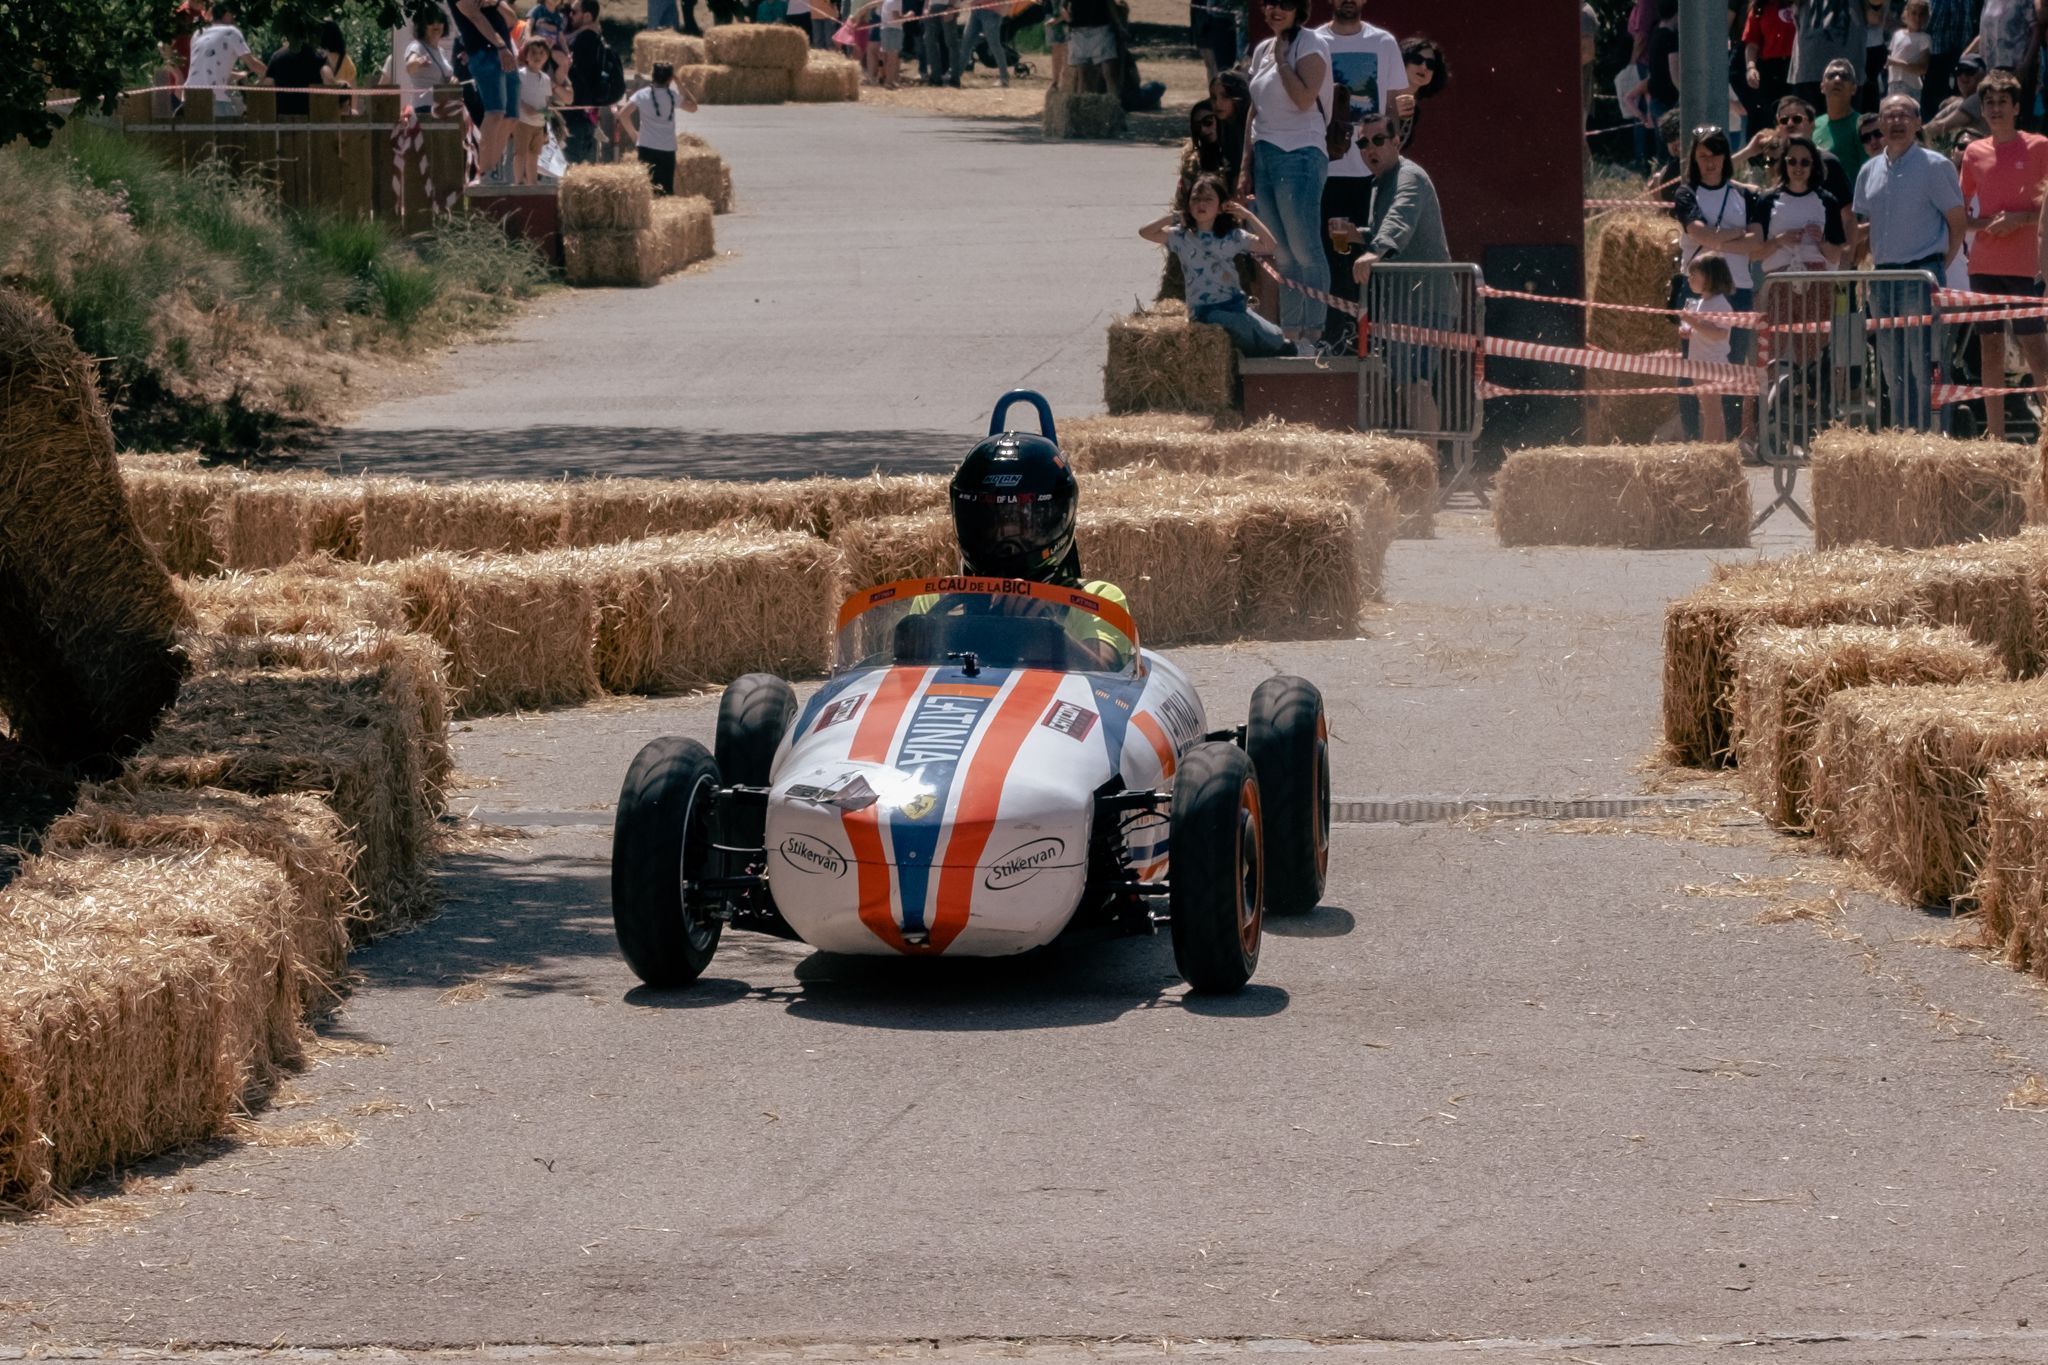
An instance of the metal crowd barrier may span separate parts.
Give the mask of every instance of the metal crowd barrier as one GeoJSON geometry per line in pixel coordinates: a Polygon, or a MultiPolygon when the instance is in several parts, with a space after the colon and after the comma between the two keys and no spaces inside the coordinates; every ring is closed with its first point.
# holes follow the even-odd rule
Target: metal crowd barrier
{"type": "Polygon", "coordinates": [[[1754,518],[1758,526],[1782,506],[1810,527],[1812,522],[1795,497],[1798,471],[1808,463],[1813,437],[1835,425],[1873,431],[1883,429],[1931,430],[1939,418],[1932,401],[1934,385],[1953,369],[1950,330],[1936,314],[1933,297],[1938,282],[1928,271],[1787,271],[1766,276],[1754,305],[1759,316],[1757,362],[1762,366],[1757,403],[1757,454],[1772,469],[1775,499],[1754,518]]]}
{"type": "Polygon", "coordinates": [[[1481,396],[1484,307],[1479,266],[1467,263],[1433,264],[1384,263],[1374,267],[1361,294],[1363,355],[1358,394],[1357,427],[1448,446],[1452,459],[1451,474],[1440,495],[1445,504],[1459,492],[1471,493],[1484,506],[1487,499],[1475,476],[1476,443],[1482,429],[1484,406],[1481,396]]]}

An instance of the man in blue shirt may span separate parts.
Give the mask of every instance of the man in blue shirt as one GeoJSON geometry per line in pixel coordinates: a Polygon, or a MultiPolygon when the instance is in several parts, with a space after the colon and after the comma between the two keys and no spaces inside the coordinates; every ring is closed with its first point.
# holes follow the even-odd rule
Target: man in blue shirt
{"type": "MultiPolygon", "coordinates": [[[[1878,270],[1924,272],[1943,282],[1950,262],[1962,248],[1966,216],[1958,173],[1952,162],[1917,143],[1921,124],[1917,97],[1897,93],[1882,100],[1878,117],[1883,140],[1882,152],[1870,158],[1855,178],[1854,213],[1866,224],[1872,262],[1878,270]]],[[[1924,431],[1929,425],[1933,329],[1930,323],[1885,329],[1879,333],[1877,347],[1890,395],[1890,423],[1924,431]]],[[[1924,317],[1931,313],[1931,293],[1924,280],[1876,281],[1870,288],[1871,318],[1924,317]]]]}

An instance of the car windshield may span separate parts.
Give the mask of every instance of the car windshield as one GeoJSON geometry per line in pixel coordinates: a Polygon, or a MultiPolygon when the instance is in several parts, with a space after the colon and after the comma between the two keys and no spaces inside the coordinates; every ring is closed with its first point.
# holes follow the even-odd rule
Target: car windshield
{"type": "Polygon", "coordinates": [[[1020,580],[965,577],[905,579],[858,592],[843,604],[838,620],[834,674],[901,664],[928,666],[955,664],[971,672],[983,668],[1036,668],[1086,672],[1134,673],[1138,654],[1136,627],[1123,606],[1077,589],[1020,580]]]}

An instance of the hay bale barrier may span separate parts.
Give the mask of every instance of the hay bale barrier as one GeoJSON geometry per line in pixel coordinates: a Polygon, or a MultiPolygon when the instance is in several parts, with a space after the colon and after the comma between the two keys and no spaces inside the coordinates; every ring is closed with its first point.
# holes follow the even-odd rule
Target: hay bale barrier
{"type": "Polygon", "coordinates": [[[633,232],[652,225],[654,192],[647,168],[636,161],[605,164],[586,163],[570,166],[558,186],[557,196],[561,229],[567,234],[590,232],[633,232]]]}
{"type": "Polygon", "coordinates": [[[1889,625],[1953,625],[1993,651],[2009,673],[2023,673],[2038,654],[2035,615],[2038,595],[2032,574],[2024,567],[1962,559],[1943,553],[1901,554],[1853,548],[1766,560],[1739,566],[1717,566],[1712,581],[1666,608],[1662,708],[1666,754],[1673,762],[1700,767],[1723,765],[1732,760],[1730,697],[1735,678],[1734,654],[1743,631],[1757,626],[1889,625]]]}
{"type": "Polygon", "coordinates": [[[652,227],[620,232],[583,231],[563,234],[565,279],[572,287],[587,288],[613,287],[644,288],[657,284],[670,267],[668,238],[660,229],[652,227]]]}
{"type": "Polygon", "coordinates": [[[1227,332],[1218,326],[1190,323],[1183,307],[1163,305],[1155,309],[1116,319],[1110,324],[1104,378],[1104,401],[1112,414],[1164,411],[1216,415],[1235,411],[1238,389],[1237,354],[1227,332]]]}
{"type": "Polygon", "coordinates": [[[1501,543],[1506,546],[1572,545],[1651,549],[1741,548],[1750,544],[1750,490],[1734,446],[1652,446],[1530,448],[1510,454],[1494,483],[1494,522],[1501,543]]]}
{"type": "Polygon", "coordinates": [[[547,555],[434,553],[400,561],[378,570],[403,595],[410,629],[430,636],[446,653],[455,714],[465,716],[574,704],[594,699],[601,691],[595,660],[598,631],[598,599],[580,564],[547,555]]]}
{"type": "Polygon", "coordinates": [[[1048,90],[1041,118],[1042,136],[1048,140],[1110,140],[1123,138],[1128,130],[1126,115],[1120,99],[1115,94],[1091,93],[1063,88],[1048,90]]]}
{"type": "Polygon", "coordinates": [[[2016,535],[2028,522],[2028,503],[2038,489],[2037,460],[2025,447],[1992,440],[1961,441],[1909,432],[1866,432],[1837,428],[1816,437],[1811,450],[1814,541],[1820,548],[1860,543],[1896,548],[1919,548],[2016,535]]]}
{"type": "Polygon", "coordinates": [[[860,99],[861,71],[857,62],[832,54],[813,51],[806,66],[796,71],[792,77],[791,101],[802,103],[841,102],[856,102],[860,99]]]}
{"type": "MultiPolygon", "coordinates": [[[[694,91],[699,102],[706,105],[767,105],[788,102],[793,89],[795,68],[738,66],[715,62],[678,68],[677,77],[694,91]]],[[[785,34],[802,41],[793,26],[765,25],[751,27],[785,34]]]]}
{"type": "Polygon", "coordinates": [[[169,572],[179,575],[202,575],[216,572],[226,566],[226,554],[218,539],[223,507],[246,477],[234,471],[201,469],[195,466],[159,466],[121,460],[122,482],[130,512],[144,541],[157,552],[169,572]]]}
{"type": "Polygon", "coordinates": [[[2028,760],[1991,767],[1984,780],[1984,853],[1982,869],[1974,889],[1986,945],[2002,952],[2010,965],[2048,980],[2048,761],[2028,760]]]}
{"type": "Polygon", "coordinates": [[[1272,639],[1354,637],[1369,590],[1356,514],[1346,502],[1278,490],[1246,496],[1228,511],[1239,562],[1240,592],[1236,618],[1239,635],[1272,639]]]}
{"type": "Polygon", "coordinates": [[[215,537],[221,566],[233,570],[274,569],[311,555],[326,554],[342,559],[359,558],[365,495],[363,482],[313,475],[281,474],[241,478],[214,509],[215,537]]]}
{"type": "Polygon", "coordinates": [[[704,42],[709,62],[734,68],[767,70],[792,74],[805,68],[812,55],[807,33],[787,24],[718,25],[705,33],[704,42]]]}
{"type": "Polygon", "coordinates": [[[397,561],[434,551],[470,553],[523,553],[560,547],[571,490],[567,484],[503,481],[431,483],[396,479],[371,480],[365,490],[361,551],[365,562],[397,561]]]}
{"type": "MultiPolygon", "coordinates": [[[[1601,216],[1590,223],[1587,251],[1587,297],[1593,301],[1656,308],[1667,308],[1677,261],[1678,228],[1669,215],[1628,212],[1601,216]]],[[[1589,402],[1587,433],[1593,442],[1641,443],[1653,440],[1658,429],[1678,411],[1674,396],[1598,396],[1589,402]]],[[[1587,345],[1617,352],[1640,354],[1674,350],[1679,342],[1675,319],[1668,316],[1591,309],[1587,325],[1587,345]]],[[[1599,370],[1587,370],[1587,387],[1593,390],[1663,386],[1639,376],[1599,370]]]]}
{"type": "Polygon", "coordinates": [[[635,72],[643,76],[649,75],[656,64],[667,64],[676,68],[702,64],[709,60],[707,45],[703,38],[681,34],[669,29],[644,29],[634,35],[631,51],[632,65],[635,72]]]}
{"type": "Polygon", "coordinates": [[[675,196],[700,198],[710,204],[714,213],[727,213],[731,207],[731,183],[729,169],[721,156],[707,147],[692,147],[679,144],[675,181],[675,196]]]}
{"type": "Polygon", "coordinates": [[[694,196],[662,197],[656,204],[653,230],[662,238],[663,274],[671,273],[714,255],[713,207],[708,199],[694,196]]]}
{"type": "Polygon", "coordinates": [[[175,640],[185,612],[161,557],[148,545],[128,507],[108,419],[96,389],[93,369],[64,328],[46,310],[15,291],[0,290],[0,451],[5,453],[7,476],[0,480],[0,705],[14,741],[53,764],[107,770],[143,742],[178,691],[187,666],[175,640]]]}
{"type": "Polygon", "coordinates": [[[1815,833],[1831,851],[1852,857],[1917,903],[1942,907],[1969,893],[1986,860],[1987,836],[1982,791],[1991,769],[2008,760],[2048,758],[2048,680],[1940,686],[1855,688],[1827,698],[1813,749],[1812,823],[1815,833]]]}
{"type": "Polygon", "coordinates": [[[1810,830],[1811,753],[1823,705],[1829,696],[1853,687],[1998,682],[2006,675],[1997,654],[1952,627],[1842,625],[1811,628],[1762,627],[1739,636],[1734,662],[1735,682],[1730,704],[1737,771],[1757,809],[1777,826],[1795,831],[1810,830]]]}
{"type": "Polygon", "coordinates": [[[1113,582],[1124,592],[1144,643],[1190,643],[1231,638],[1237,627],[1235,608],[1242,594],[1234,518],[1220,514],[1214,501],[1189,497],[1090,504],[1085,494],[1078,518],[1077,539],[1084,578],[1113,582]]]}

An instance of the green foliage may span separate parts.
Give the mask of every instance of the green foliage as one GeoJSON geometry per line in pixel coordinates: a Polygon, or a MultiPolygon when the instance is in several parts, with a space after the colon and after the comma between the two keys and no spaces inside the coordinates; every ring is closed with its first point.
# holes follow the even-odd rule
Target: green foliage
{"type": "Polygon", "coordinates": [[[402,336],[410,336],[415,325],[433,305],[438,292],[438,283],[432,271],[423,267],[392,262],[375,265],[370,280],[383,320],[402,336]]]}

